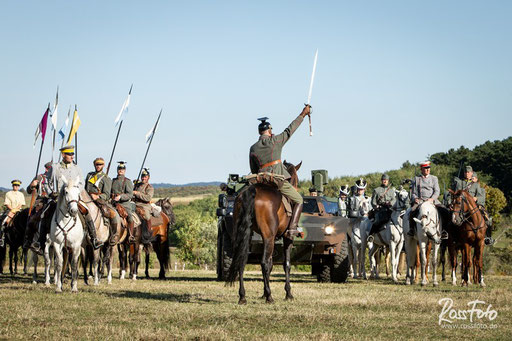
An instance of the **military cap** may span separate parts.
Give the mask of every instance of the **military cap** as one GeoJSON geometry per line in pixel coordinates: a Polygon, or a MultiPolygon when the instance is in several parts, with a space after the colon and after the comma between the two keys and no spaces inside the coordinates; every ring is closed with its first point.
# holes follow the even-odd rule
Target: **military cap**
{"type": "Polygon", "coordinates": [[[389,175],[385,173],[383,174],[382,175],[381,180],[389,180],[389,175]]]}
{"type": "Polygon", "coordinates": [[[339,194],[342,195],[340,194],[347,195],[348,197],[349,193],[349,188],[348,183],[347,185],[341,186],[339,190],[339,194]]]}
{"type": "Polygon", "coordinates": [[[360,178],[360,179],[356,181],[356,185],[357,189],[365,189],[367,185],[367,182],[362,178],[360,178]]]}
{"type": "Polygon", "coordinates": [[[128,162],[122,161],[118,161],[118,165],[119,164],[117,168],[118,170],[121,169],[126,169],[126,163],[128,162]]]}
{"type": "Polygon", "coordinates": [[[141,176],[148,176],[148,177],[150,176],[149,169],[150,168],[143,168],[142,173],[141,171],[141,176]]]}
{"type": "Polygon", "coordinates": [[[468,172],[473,172],[473,170],[472,166],[469,165],[465,167],[465,171],[468,172]]]}
{"type": "Polygon", "coordinates": [[[69,145],[65,146],[59,149],[60,151],[61,152],[67,154],[74,154],[75,150],[75,146],[73,145],[69,145]]]}
{"type": "Polygon", "coordinates": [[[16,185],[20,186],[22,182],[19,180],[12,180],[11,183],[13,186],[16,185]]]}
{"type": "Polygon", "coordinates": [[[46,169],[50,169],[52,167],[52,163],[51,162],[47,162],[44,166],[46,169]]]}
{"type": "Polygon", "coordinates": [[[258,118],[259,122],[260,120],[261,122],[258,126],[258,130],[260,134],[265,131],[272,128],[271,124],[267,120],[270,118],[266,117],[261,117],[263,118],[258,118]]]}
{"type": "Polygon", "coordinates": [[[98,164],[103,165],[105,164],[104,159],[101,157],[97,157],[99,158],[96,158],[93,162],[94,165],[98,164]]]}
{"type": "Polygon", "coordinates": [[[424,161],[420,163],[420,168],[430,168],[431,166],[431,162],[429,161],[424,161]]]}

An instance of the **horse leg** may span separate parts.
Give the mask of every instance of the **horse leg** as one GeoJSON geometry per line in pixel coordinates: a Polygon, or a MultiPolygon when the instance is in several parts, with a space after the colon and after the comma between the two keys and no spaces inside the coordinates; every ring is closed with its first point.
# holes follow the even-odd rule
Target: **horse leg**
{"type": "Polygon", "coordinates": [[[99,271],[100,273],[100,266],[99,262],[100,254],[100,249],[97,249],[93,251],[93,263],[92,263],[94,279],[94,285],[97,286],[99,285],[100,276],[99,271]]]}
{"type": "Polygon", "coordinates": [[[264,295],[266,298],[266,303],[273,303],[274,301],[271,295],[270,284],[269,284],[271,269],[272,271],[272,257],[274,246],[274,238],[268,238],[264,240],[264,248],[262,260],[261,264],[264,284],[264,295]]]}
{"type": "Polygon", "coordinates": [[[84,284],[88,286],[87,264],[88,266],[88,250],[86,246],[85,248],[83,248],[80,256],[83,270],[84,276],[84,284]]]}
{"type": "Polygon", "coordinates": [[[112,284],[112,274],[113,254],[113,246],[109,245],[107,249],[107,254],[105,258],[106,259],[107,273],[107,282],[108,284],[112,284]]]}
{"type": "Polygon", "coordinates": [[[283,267],[285,272],[285,288],[286,294],[285,299],[288,300],[293,300],[293,296],[291,292],[290,278],[291,262],[291,249],[293,244],[293,240],[285,237],[283,241],[284,257],[283,267]]]}
{"type": "Polygon", "coordinates": [[[33,284],[37,284],[37,268],[38,258],[37,253],[33,252],[32,255],[33,269],[33,273],[32,277],[33,281],[32,282],[33,284]]]}
{"type": "MultiPolygon", "coordinates": [[[[81,251],[81,246],[79,245],[75,245],[77,246],[74,246],[71,252],[71,259],[70,263],[71,271],[71,292],[76,293],[78,292],[77,284],[78,280],[78,264],[81,251]]],[[[96,263],[95,265],[95,270],[96,274],[98,271],[98,267],[96,263]]],[[[98,253],[99,255],[99,250],[96,250],[98,253]]],[[[68,253],[68,259],[70,258],[68,253]]]]}
{"type": "Polygon", "coordinates": [[[446,251],[446,243],[444,242],[442,242],[440,248],[440,264],[442,268],[441,277],[442,275],[442,281],[444,282],[446,281],[445,272],[445,265],[446,261],[445,257],[446,251]]]}
{"type": "Polygon", "coordinates": [[[456,277],[457,257],[457,251],[455,245],[451,242],[448,246],[448,250],[450,263],[452,271],[451,276],[452,281],[452,285],[456,286],[456,277]]]}
{"type": "Polygon", "coordinates": [[[428,284],[429,279],[428,274],[430,270],[430,258],[432,246],[432,242],[429,240],[427,240],[426,245],[426,255],[425,276],[428,284]]]}
{"type": "Polygon", "coordinates": [[[440,246],[439,244],[433,244],[434,252],[432,259],[432,274],[433,284],[434,286],[438,286],[439,284],[437,278],[437,270],[438,258],[438,254],[440,246]]]}
{"type": "Polygon", "coordinates": [[[474,261],[476,278],[475,279],[475,283],[479,283],[481,287],[485,287],[487,285],[484,283],[483,272],[483,257],[484,243],[484,239],[481,239],[475,248],[475,257],[474,261]]]}
{"type": "Polygon", "coordinates": [[[374,243],[372,247],[371,247],[369,251],[370,269],[370,278],[374,278],[375,276],[376,268],[376,264],[375,253],[377,249],[378,248],[376,244],[374,243]]]}
{"type": "Polygon", "coordinates": [[[391,254],[391,250],[387,249],[386,248],[385,255],[385,259],[386,277],[390,278],[389,277],[390,275],[393,276],[392,263],[391,258],[390,260],[391,254]],[[390,267],[391,265],[391,269],[390,267]]]}
{"type": "MultiPolygon", "coordinates": [[[[386,258],[386,263],[388,262],[388,259],[391,264],[391,274],[393,282],[396,283],[398,282],[397,275],[398,260],[395,258],[397,257],[396,252],[397,252],[396,248],[397,246],[394,241],[390,240],[389,242],[389,246],[388,250],[389,252],[387,257],[386,258]]],[[[389,266],[386,264],[386,268],[389,266]]]]}
{"type": "Polygon", "coordinates": [[[62,278],[63,262],[62,245],[55,244],[54,246],[55,250],[55,258],[56,256],[55,265],[55,270],[54,279],[56,286],[56,293],[61,293],[62,291],[62,278]]]}
{"type": "Polygon", "coordinates": [[[22,249],[23,261],[23,275],[27,275],[28,273],[28,249],[22,249]]]}
{"type": "Polygon", "coordinates": [[[408,237],[407,236],[405,240],[406,252],[406,264],[407,268],[406,275],[406,285],[408,285],[412,284],[415,275],[414,274],[414,270],[416,262],[416,243],[414,239],[408,237]]]}
{"type": "Polygon", "coordinates": [[[466,242],[463,247],[462,254],[462,286],[468,286],[469,272],[470,252],[470,247],[466,242]]]}
{"type": "Polygon", "coordinates": [[[10,275],[13,276],[14,276],[13,261],[14,255],[13,248],[11,247],[9,247],[9,267],[10,275]]]}
{"type": "Polygon", "coordinates": [[[363,279],[367,279],[367,277],[365,269],[365,260],[367,243],[363,236],[362,237],[361,243],[359,246],[358,251],[358,260],[359,276],[357,277],[362,277],[363,279]]]}
{"type": "Polygon", "coordinates": [[[421,285],[424,286],[427,284],[426,271],[427,266],[426,249],[427,246],[425,242],[420,242],[420,257],[421,277],[421,285]]]}
{"type": "Polygon", "coordinates": [[[352,244],[350,241],[349,246],[349,251],[348,255],[349,259],[349,276],[353,278],[357,277],[356,276],[353,265],[354,261],[354,257],[352,244]]]}
{"type": "Polygon", "coordinates": [[[145,255],[145,275],[148,280],[150,278],[149,271],[150,253],[149,249],[146,249],[146,247],[144,247],[145,255]]]}
{"type": "MultiPolygon", "coordinates": [[[[47,242],[44,249],[44,256],[45,276],[45,286],[48,287],[50,286],[50,280],[51,276],[50,271],[51,264],[50,251],[51,243],[47,242]]],[[[55,245],[53,248],[53,254],[55,257],[55,245]]],[[[54,272],[55,270],[55,263],[54,265],[54,272]]]]}

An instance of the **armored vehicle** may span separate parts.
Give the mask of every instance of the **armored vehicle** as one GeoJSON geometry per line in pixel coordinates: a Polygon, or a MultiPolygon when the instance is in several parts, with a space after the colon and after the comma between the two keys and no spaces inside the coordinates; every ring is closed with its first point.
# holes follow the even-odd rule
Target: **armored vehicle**
{"type": "MultiPolygon", "coordinates": [[[[316,196],[305,196],[303,210],[298,227],[304,234],[304,238],[295,238],[291,255],[291,261],[293,265],[311,265],[312,273],[320,282],[345,282],[348,276],[349,265],[347,233],[350,219],[338,216],[337,200],[323,196],[323,185],[327,184],[327,170],[312,171],[312,178],[316,196]]],[[[217,261],[217,280],[223,280],[231,264],[233,227],[233,209],[236,196],[248,183],[244,178],[236,174],[230,174],[227,183],[221,184],[221,191],[226,192],[219,195],[219,206],[217,210],[218,222],[217,261]]],[[[248,258],[248,264],[261,264],[263,245],[261,236],[253,232],[251,238],[251,243],[248,258]]],[[[273,260],[274,264],[282,264],[284,258],[283,256],[282,239],[278,239],[274,249],[273,260]]]]}

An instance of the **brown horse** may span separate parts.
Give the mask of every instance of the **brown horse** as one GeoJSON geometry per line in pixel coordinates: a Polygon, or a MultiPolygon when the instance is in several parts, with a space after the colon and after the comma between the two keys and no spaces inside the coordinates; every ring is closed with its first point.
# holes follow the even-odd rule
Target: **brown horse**
{"type": "Polygon", "coordinates": [[[159,279],[165,279],[165,274],[168,269],[170,258],[170,246],[168,236],[168,228],[175,225],[175,217],[172,204],[169,198],[159,199],[155,204],[162,209],[160,216],[156,218],[152,216],[152,229],[153,241],[149,244],[144,245],[144,249],[146,254],[145,271],[146,278],[149,278],[149,262],[151,248],[155,251],[160,265],[159,279]]]}
{"type": "Polygon", "coordinates": [[[479,283],[481,287],[486,287],[482,275],[483,261],[484,239],[486,235],[487,226],[483,216],[473,197],[467,191],[463,190],[454,191],[450,190],[453,199],[450,209],[452,212],[452,223],[458,227],[451,230],[451,237],[455,243],[449,243],[449,251],[452,268],[452,283],[456,285],[455,273],[457,258],[457,247],[462,247],[462,285],[467,287],[469,278],[469,273],[471,265],[471,249],[474,248],[473,261],[473,283],[479,283]]]}
{"type": "MultiPolygon", "coordinates": [[[[235,226],[233,240],[233,260],[228,272],[227,283],[233,284],[238,275],[239,281],[239,304],[247,304],[243,279],[243,273],[247,260],[250,246],[251,230],[262,236],[264,249],[261,264],[264,286],[264,296],[267,303],[273,303],[269,282],[273,263],[272,257],[274,250],[274,243],[277,238],[283,237],[284,259],[283,266],[285,273],[285,287],[286,295],[285,299],[289,300],[293,299],[290,283],[290,256],[293,240],[284,235],[290,221],[282,201],[282,196],[277,187],[265,184],[249,185],[245,190],[241,191],[235,200],[234,215],[235,226]]],[[[302,163],[295,166],[284,161],[284,165],[292,177],[289,182],[296,188],[298,184],[297,172],[302,163]]]]}

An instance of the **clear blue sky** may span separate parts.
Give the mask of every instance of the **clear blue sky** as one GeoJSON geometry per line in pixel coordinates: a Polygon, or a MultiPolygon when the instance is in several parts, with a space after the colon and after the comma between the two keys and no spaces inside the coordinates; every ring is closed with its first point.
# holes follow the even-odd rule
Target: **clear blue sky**
{"type": "MultiPolygon", "coordinates": [[[[330,176],[348,175],[399,168],[406,159],[417,163],[433,153],[464,145],[471,148],[488,140],[502,139],[511,135],[512,80],[512,2],[506,1],[179,1],[3,1],[0,6],[0,73],[1,119],[0,186],[9,187],[11,178],[19,178],[26,183],[34,176],[38,150],[32,147],[35,129],[49,101],[53,104],[56,87],[60,87],[59,127],[69,106],[77,103],[82,123],[79,133],[78,161],[85,174],[92,169],[92,160],[98,156],[109,157],[115,135],[114,120],[132,82],[134,86],[129,113],[125,120],[115,160],[128,160],[128,176],[136,177],[146,147],[144,137],[163,107],[163,116],[147,162],[154,182],[185,183],[199,181],[225,180],[229,172],[249,173],[248,149],[257,139],[257,116],[269,116],[275,132],[281,132],[301,110],[306,100],[314,53],[319,48],[319,58],[312,100],[314,137],[309,137],[307,123],[302,125],[284,149],[283,158],[293,162],[303,161],[300,178],[309,178],[311,169],[327,168],[330,176]]],[[[44,147],[43,163],[50,158],[50,144],[44,147]]]]}

